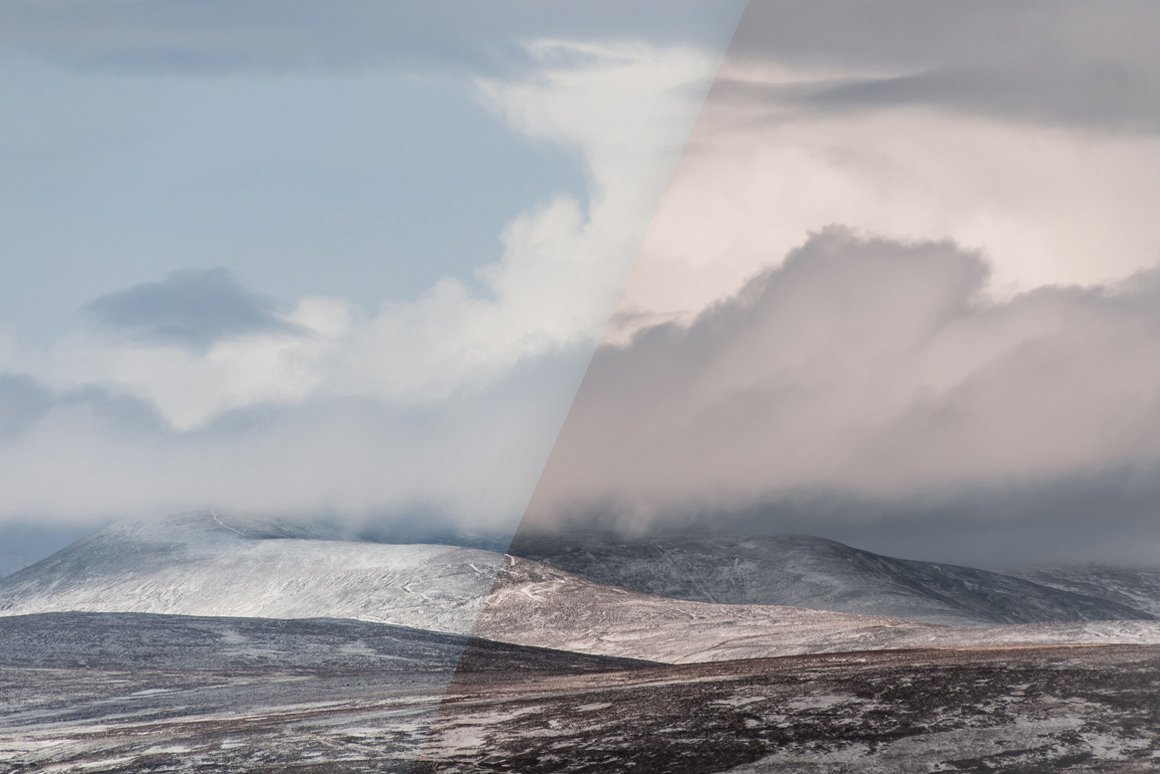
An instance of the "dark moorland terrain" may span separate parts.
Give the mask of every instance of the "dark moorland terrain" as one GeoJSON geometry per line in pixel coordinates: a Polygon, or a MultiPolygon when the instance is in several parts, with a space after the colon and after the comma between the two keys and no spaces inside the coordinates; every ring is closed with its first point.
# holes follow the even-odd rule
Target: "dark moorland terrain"
{"type": "Polygon", "coordinates": [[[866,652],[669,666],[584,656],[351,621],[274,621],[142,615],[61,613],[0,619],[0,771],[393,771],[665,772],[1154,771],[1160,764],[1160,646],[1110,646],[866,652]]]}

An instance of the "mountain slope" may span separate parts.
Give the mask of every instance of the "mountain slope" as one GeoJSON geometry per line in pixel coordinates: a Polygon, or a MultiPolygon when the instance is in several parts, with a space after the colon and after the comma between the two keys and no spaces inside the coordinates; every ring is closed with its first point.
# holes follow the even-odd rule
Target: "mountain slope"
{"type": "Polygon", "coordinates": [[[446,675],[458,670],[501,672],[517,668],[523,672],[580,672],[635,668],[651,663],[595,657],[569,652],[540,649],[384,624],[338,619],[286,619],[180,616],[133,613],[66,612],[18,616],[0,616],[0,669],[62,669],[91,668],[101,670],[219,670],[235,672],[267,672],[275,670],[322,670],[353,674],[366,672],[446,675]]]}
{"type": "MultiPolygon", "coordinates": [[[[869,616],[780,605],[726,604],[677,599],[600,584],[542,563],[482,550],[433,545],[392,545],[352,541],[276,522],[228,520],[211,513],[116,525],[100,532],[7,579],[0,580],[0,616],[75,611],[277,619],[345,618],[455,634],[472,634],[485,640],[602,656],[680,663],[871,649],[928,647],[955,648],[1035,643],[1160,643],[1160,621],[1134,621],[979,627],[940,626],[899,617],[869,616]]],[[[711,573],[701,582],[716,582],[711,573]]]]}
{"type": "Polygon", "coordinates": [[[792,536],[734,539],[716,537],[629,539],[606,535],[573,539],[550,536],[520,536],[509,553],[542,562],[600,583],[646,593],[688,600],[734,604],[774,604],[867,615],[906,618],[947,625],[972,625],[1115,620],[1149,620],[1155,617],[1149,609],[1135,606],[1129,598],[1100,598],[1078,588],[1053,587],[1024,578],[953,565],[889,558],[821,538],[792,536]]]}
{"type": "Polygon", "coordinates": [[[483,550],[437,545],[389,545],[318,538],[330,536],[275,522],[229,520],[214,514],[188,514],[164,519],[119,523],[76,543],[38,563],[0,581],[0,614],[12,615],[60,611],[90,611],[274,618],[351,618],[454,633],[469,633],[503,555],[483,550]]]}
{"type": "Polygon", "coordinates": [[[668,663],[688,663],[863,650],[927,648],[968,649],[1036,645],[1160,644],[1160,621],[1101,621],[1045,624],[954,627],[903,619],[848,614],[786,606],[707,603],[654,596],[601,585],[530,560],[508,557],[481,615],[474,634],[487,639],[614,657],[633,657],[668,663]]]}
{"type": "Polygon", "coordinates": [[[886,646],[904,630],[925,629],[922,625],[780,606],[728,606],[671,599],[604,586],[543,564],[481,550],[432,545],[393,545],[345,540],[279,522],[227,519],[211,513],[115,524],[0,582],[0,615],[79,611],[280,619],[345,618],[476,636],[495,641],[610,656],[681,662],[886,646]]]}
{"type": "Polygon", "coordinates": [[[1011,574],[1045,586],[1082,594],[1135,608],[1160,618],[1160,569],[1096,566],[1068,567],[1040,568],[1015,572],[1011,574]]]}
{"type": "Polygon", "coordinates": [[[905,637],[920,637],[934,627],[917,622],[861,616],[773,605],[722,605],[648,595],[598,584],[530,560],[508,557],[482,612],[474,634],[482,638],[606,656],[644,658],[671,664],[888,647],[905,637]]]}

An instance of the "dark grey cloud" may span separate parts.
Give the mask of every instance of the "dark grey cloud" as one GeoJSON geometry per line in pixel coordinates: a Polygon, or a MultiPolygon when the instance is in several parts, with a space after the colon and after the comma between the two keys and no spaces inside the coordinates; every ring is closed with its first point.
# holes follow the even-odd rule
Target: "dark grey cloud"
{"type": "Polygon", "coordinates": [[[10,437],[18,434],[29,427],[50,408],[54,400],[53,392],[26,375],[16,374],[0,374],[0,438],[10,437]]]}
{"type": "MultiPolygon", "coordinates": [[[[970,488],[943,497],[869,498],[819,492],[776,497],[744,507],[675,512],[651,528],[663,533],[734,535],[805,534],[823,537],[887,555],[956,563],[1001,570],[1028,566],[1087,563],[1156,566],[1160,559],[1160,479],[1155,468],[1127,466],[1033,483],[970,488]]],[[[574,514],[575,526],[590,529],[589,514],[574,514]]]]}
{"type": "Polygon", "coordinates": [[[743,506],[699,507],[694,503],[674,507],[662,518],[644,526],[626,517],[624,508],[612,501],[571,510],[554,522],[526,522],[520,532],[534,535],[546,530],[575,536],[582,541],[593,532],[687,537],[744,537],[793,534],[814,535],[890,556],[961,564],[999,570],[1025,567],[1098,563],[1155,567],[1160,561],[1160,479],[1155,469],[1124,467],[1028,484],[970,488],[940,497],[875,498],[820,491],[783,494],[743,506]]]}
{"type": "Polygon", "coordinates": [[[1017,0],[1003,3],[956,0],[934,3],[917,0],[886,0],[872,4],[849,0],[769,0],[748,4],[729,49],[731,58],[777,59],[806,65],[829,67],[894,67],[921,70],[936,67],[962,67],[974,64],[1042,61],[1045,57],[1056,59],[1066,56],[1075,61],[1117,61],[1144,65],[1160,58],[1153,45],[1160,26],[1160,11],[1151,0],[1109,0],[1097,4],[1081,0],[1017,0]]]}
{"type": "MultiPolygon", "coordinates": [[[[804,66],[889,72],[835,84],[823,84],[798,96],[807,104],[834,109],[861,109],[917,104],[1023,120],[1089,128],[1154,132],[1160,129],[1160,37],[1160,7],[1154,3],[1117,0],[1104,3],[1026,0],[1010,3],[949,2],[929,3],[918,0],[894,0],[885,3],[831,2],[766,2],[749,4],[728,54],[733,61],[767,60],[804,66]]],[[[751,84],[723,81],[718,84],[718,93],[786,99],[785,86],[772,87],[763,93],[751,84]]]]}
{"type": "Polygon", "coordinates": [[[279,314],[279,305],[275,300],[247,291],[226,268],[176,272],[161,281],[145,283],[96,298],[86,305],[86,310],[100,327],[155,341],[197,348],[207,347],[220,340],[243,334],[260,333],[300,334],[302,329],[283,320],[279,314]]]}
{"type": "Polygon", "coordinates": [[[167,425],[155,408],[138,398],[113,392],[100,385],[91,385],[69,390],[55,390],[24,373],[0,373],[0,441],[15,439],[41,422],[47,420],[54,411],[83,411],[98,419],[115,425],[128,432],[163,434],[168,432],[167,425]]]}
{"type": "Polygon", "coordinates": [[[738,0],[723,3],[706,0],[685,0],[661,4],[639,0],[596,0],[584,3],[546,3],[533,0],[503,0],[482,4],[436,0],[420,3],[379,2],[371,0],[179,0],[60,2],[13,0],[0,6],[0,47],[72,66],[121,70],[201,73],[240,70],[304,70],[409,65],[476,68],[522,62],[521,41],[530,37],[641,37],[659,41],[712,39],[723,47],[744,4],[738,0]]]}
{"type": "Polygon", "coordinates": [[[714,523],[715,518],[778,504],[774,528],[850,537],[888,513],[900,514],[942,536],[1042,517],[1039,524],[1103,524],[1105,529],[1160,516],[1160,496],[1134,494],[1160,471],[1160,287],[1156,272],[1143,273],[1116,287],[1045,287],[1002,301],[987,296],[988,266],[983,257],[946,242],[909,243],[860,237],[840,228],[814,235],[779,266],[753,279],[740,293],[702,314],[689,328],[668,324],[647,329],[626,346],[598,350],[550,459],[529,511],[529,524],[549,524],[570,514],[604,514],[625,529],[639,529],[670,521],[714,523]],[[1097,494],[1117,490],[1119,500],[1097,494]]]}
{"type": "Polygon", "coordinates": [[[862,110],[912,105],[925,106],[1004,118],[1101,130],[1151,132],[1160,131],[1160,70],[1144,72],[1118,62],[1062,63],[1037,62],[1032,65],[931,70],[900,76],[844,80],[799,86],[781,84],[769,85],[725,81],[717,86],[717,98],[795,105],[824,110],[862,110]]]}

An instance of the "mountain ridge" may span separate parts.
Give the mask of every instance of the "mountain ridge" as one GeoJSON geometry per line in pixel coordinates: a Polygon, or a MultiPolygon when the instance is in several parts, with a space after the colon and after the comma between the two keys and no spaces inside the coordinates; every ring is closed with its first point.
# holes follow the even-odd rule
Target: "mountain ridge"
{"type": "Polygon", "coordinates": [[[1101,598],[1069,587],[1047,585],[1025,577],[950,564],[888,557],[822,538],[800,535],[735,538],[709,536],[688,538],[666,536],[630,538],[605,533],[580,537],[544,535],[519,536],[508,553],[539,561],[599,583],[679,599],[730,604],[775,604],[865,615],[914,618],[928,623],[955,625],[1019,624],[1108,620],[1156,620],[1156,613],[1127,603],[1126,599],[1101,598]]]}
{"type": "MultiPolygon", "coordinates": [[[[777,554],[759,540],[694,544],[699,553],[615,548],[632,561],[610,567],[664,584],[680,578],[701,594],[732,594],[730,603],[684,599],[607,584],[538,560],[478,549],[434,544],[392,544],[344,540],[333,532],[272,520],[246,521],[209,512],[118,524],[101,531],[0,582],[0,616],[76,611],[258,619],[349,619],[589,655],[680,663],[870,649],[987,647],[1030,644],[1160,643],[1160,622],[1112,616],[1115,620],[1084,619],[1068,606],[1078,595],[1000,575],[1002,583],[1048,595],[1037,610],[1053,612],[1062,620],[998,626],[976,617],[961,617],[950,625],[905,615],[932,603],[919,581],[948,572],[944,566],[889,559],[827,541],[784,539],[798,551],[783,566],[770,561],[777,554]],[[744,603],[736,598],[754,589],[726,581],[776,579],[779,572],[830,595],[826,603],[842,603],[846,592],[860,583],[871,596],[855,601],[880,603],[896,613],[871,615],[791,605],[744,603]],[[835,573],[821,547],[845,557],[865,554],[871,566],[912,573],[900,591],[884,598],[858,573],[866,568],[857,562],[840,564],[847,574],[835,573]],[[701,572],[691,557],[724,569],[724,574],[701,572]],[[732,565],[722,558],[740,552],[732,565]]],[[[952,567],[960,584],[978,580],[977,595],[996,594],[994,574],[952,567]]],[[[1109,603],[1100,609],[1117,613],[1122,608],[1109,603]]],[[[999,612],[1011,601],[1000,597],[999,612]]],[[[587,548],[575,556],[596,556],[587,548]]]]}

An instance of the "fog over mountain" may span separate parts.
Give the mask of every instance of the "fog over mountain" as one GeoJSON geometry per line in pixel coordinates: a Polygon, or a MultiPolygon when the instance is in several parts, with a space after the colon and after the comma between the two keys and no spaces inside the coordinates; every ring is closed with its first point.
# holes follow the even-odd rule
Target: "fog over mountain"
{"type": "Polygon", "coordinates": [[[986,291],[991,265],[986,256],[947,242],[900,242],[832,228],[811,237],[778,267],[764,271],[687,325],[669,323],[641,329],[627,344],[606,344],[595,356],[532,499],[526,524],[533,528],[596,519],[630,532],[670,523],[728,529],[731,519],[746,518],[772,532],[897,534],[907,522],[924,534],[926,554],[944,556],[939,532],[1021,536],[992,546],[958,543],[958,562],[1019,564],[1052,561],[1074,548],[1073,559],[1160,561],[1160,553],[1139,554],[1155,534],[1156,472],[1160,470],[1160,282],[1153,270],[1104,287],[1044,287],[999,300],[986,291]],[[1079,538],[1091,531],[1103,534],[1099,545],[1079,538]]]}

